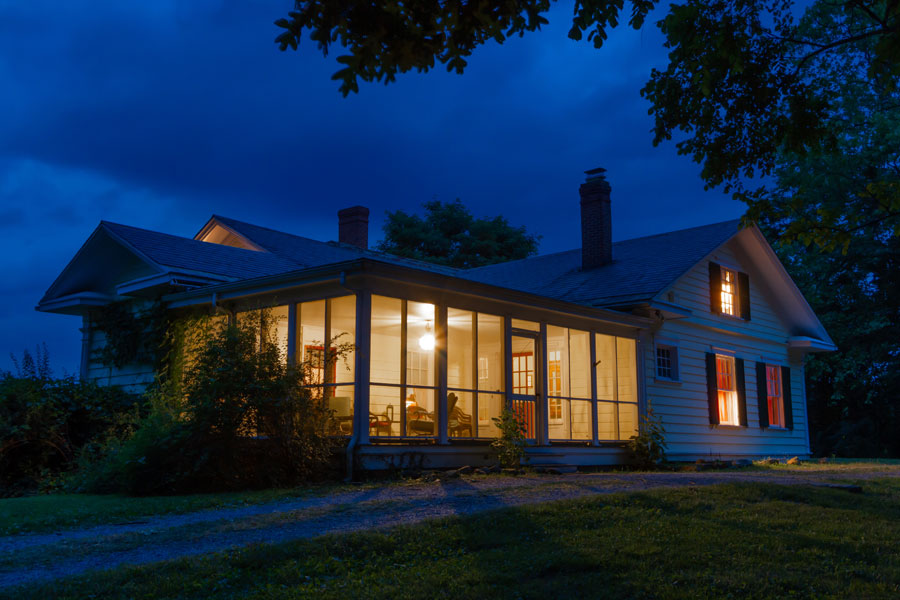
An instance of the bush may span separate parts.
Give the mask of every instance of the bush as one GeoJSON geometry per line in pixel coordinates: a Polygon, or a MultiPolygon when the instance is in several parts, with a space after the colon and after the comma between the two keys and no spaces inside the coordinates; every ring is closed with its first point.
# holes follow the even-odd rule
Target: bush
{"type": "MultiPolygon", "coordinates": [[[[324,475],[338,440],[332,435],[332,414],[320,388],[308,387],[314,366],[306,364],[288,366],[278,345],[271,339],[260,339],[259,331],[268,331],[266,310],[233,326],[206,321],[191,328],[181,381],[161,383],[150,393],[151,412],[130,440],[109,450],[105,460],[91,468],[85,484],[95,491],[122,491],[133,494],[151,494],[220,491],[294,485],[324,475]]],[[[331,345],[326,361],[336,360],[351,349],[349,345],[331,345]]]]}
{"type": "Polygon", "coordinates": [[[21,362],[15,361],[17,373],[0,372],[0,496],[12,496],[51,488],[61,485],[63,477],[75,468],[80,458],[98,453],[112,440],[125,438],[131,434],[140,417],[140,399],[115,387],[102,387],[92,383],[80,382],[71,377],[56,379],[52,377],[46,352],[39,349],[34,356],[26,351],[21,362]]]}
{"type": "Polygon", "coordinates": [[[638,468],[651,468],[665,461],[665,451],[667,447],[665,440],[665,431],[660,418],[653,414],[652,409],[648,409],[647,414],[641,417],[642,425],[639,434],[631,436],[626,446],[631,464],[638,468]]]}
{"type": "Polygon", "coordinates": [[[506,406],[501,413],[500,417],[491,419],[500,431],[500,437],[491,443],[492,448],[496,451],[501,467],[506,468],[519,468],[524,457],[526,441],[525,432],[525,421],[513,411],[506,406]]]}

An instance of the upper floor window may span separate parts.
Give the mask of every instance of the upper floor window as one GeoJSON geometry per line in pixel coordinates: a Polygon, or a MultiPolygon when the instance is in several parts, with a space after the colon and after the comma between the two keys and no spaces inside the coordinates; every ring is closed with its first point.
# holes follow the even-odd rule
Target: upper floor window
{"type": "Polygon", "coordinates": [[[733,316],[736,316],[736,288],[737,290],[736,274],[734,271],[721,266],[721,313],[733,316]]]}
{"type": "Polygon", "coordinates": [[[711,312],[736,317],[746,320],[750,320],[750,291],[749,278],[746,273],[711,262],[709,266],[710,298],[711,312]]]}

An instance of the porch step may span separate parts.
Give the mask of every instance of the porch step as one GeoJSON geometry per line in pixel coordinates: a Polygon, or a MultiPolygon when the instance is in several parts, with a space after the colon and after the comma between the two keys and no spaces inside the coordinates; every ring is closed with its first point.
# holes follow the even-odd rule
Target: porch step
{"type": "Polygon", "coordinates": [[[527,464],[538,473],[557,474],[573,473],[578,471],[578,467],[574,465],[549,463],[545,464],[527,464]]]}

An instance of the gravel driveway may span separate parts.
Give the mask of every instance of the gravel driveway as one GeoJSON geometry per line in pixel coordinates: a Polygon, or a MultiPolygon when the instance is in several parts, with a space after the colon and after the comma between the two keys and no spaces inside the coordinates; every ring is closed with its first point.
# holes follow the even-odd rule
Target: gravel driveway
{"type": "Polygon", "coordinates": [[[821,484],[838,479],[858,480],[885,477],[900,477],[900,466],[868,471],[730,471],[651,473],[579,473],[563,475],[473,476],[362,489],[321,497],[286,500],[237,508],[207,510],[179,515],[152,517],[135,523],[62,531],[50,534],[29,534],[0,537],[0,588],[70,576],[98,569],[110,569],[122,565],[137,565],[213,552],[258,543],[275,543],[327,534],[389,527],[454,515],[464,515],[491,509],[602,494],[671,487],[698,486],[741,481],[752,481],[791,485],[821,484]]]}

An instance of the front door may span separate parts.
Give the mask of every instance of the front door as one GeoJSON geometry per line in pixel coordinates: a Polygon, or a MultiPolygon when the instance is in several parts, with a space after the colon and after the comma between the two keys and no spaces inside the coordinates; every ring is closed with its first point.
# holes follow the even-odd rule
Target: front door
{"type": "Polygon", "coordinates": [[[538,396],[536,371],[537,359],[536,353],[537,337],[517,334],[513,334],[511,338],[511,352],[512,356],[511,367],[511,408],[525,424],[525,435],[528,440],[535,441],[537,437],[538,396]]]}

